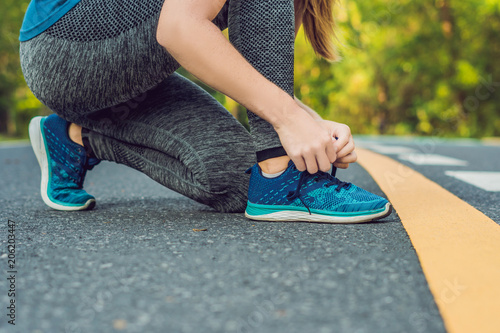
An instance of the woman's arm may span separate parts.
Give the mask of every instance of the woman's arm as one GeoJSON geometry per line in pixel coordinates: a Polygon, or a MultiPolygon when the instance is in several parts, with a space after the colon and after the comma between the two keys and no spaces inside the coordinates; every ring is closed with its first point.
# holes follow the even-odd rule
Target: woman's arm
{"type": "Polygon", "coordinates": [[[300,109],[291,97],[285,92],[258,72],[232,45],[212,22],[224,4],[226,0],[165,0],[159,20],[157,32],[157,40],[185,69],[210,86],[234,99],[260,117],[271,123],[275,127],[283,123],[290,114],[300,112],[300,109]]]}
{"type": "Polygon", "coordinates": [[[232,45],[212,22],[223,6],[226,0],[165,0],[160,16],[157,32],[157,40],[185,69],[213,88],[227,95],[273,125],[285,150],[300,171],[306,170],[313,174],[319,170],[328,171],[331,165],[336,159],[336,149],[328,132],[294,101],[292,97],[257,71],[232,45]]]}

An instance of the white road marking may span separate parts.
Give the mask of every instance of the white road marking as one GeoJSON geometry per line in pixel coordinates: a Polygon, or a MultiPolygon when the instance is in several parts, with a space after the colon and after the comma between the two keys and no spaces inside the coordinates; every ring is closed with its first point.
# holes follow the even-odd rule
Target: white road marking
{"type": "Polygon", "coordinates": [[[467,166],[468,162],[464,160],[457,159],[441,155],[435,154],[414,153],[410,154],[402,154],[397,157],[402,160],[408,161],[416,165],[437,165],[458,166],[467,166]]]}
{"type": "Polygon", "coordinates": [[[373,144],[369,144],[371,145],[365,145],[365,147],[371,150],[373,150],[382,154],[398,154],[411,153],[415,153],[418,151],[412,148],[401,146],[388,146],[373,144]]]}
{"type": "Polygon", "coordinates": [[[445,174],[449,176],[454,177],[484,190],[494,192],[500,192],[500,172],[491,172],[469,171],[446,171],[445,174]]]}

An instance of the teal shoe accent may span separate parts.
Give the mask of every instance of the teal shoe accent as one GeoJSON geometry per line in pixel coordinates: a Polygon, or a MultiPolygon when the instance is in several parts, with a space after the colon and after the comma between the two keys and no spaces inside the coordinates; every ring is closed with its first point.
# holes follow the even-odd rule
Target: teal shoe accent
{"type": "Polygon", "coordinates": [[[247,202],[247,206],[246,210],[249,215],[256,216],[262,216],[267,214],[280,212],[285,211],[293,211],[304,212],[306,213],[311,212],[311,214],[318,214],[330,216],[343,217],[348,217],[361,216],[366,215],[367,212],[373,214],[381,213],[385,210],[385,206],[381,207],[381,208],[369,211],[340,212],[334,211],[329,211],[321,210],[310,208],[308,209],[305,207],[285,205],[261,205],[247,202]]]}
{"type": "Polygon", "coordinates": [[[303,221],[337,223],[356,223],[370,221],[388,216],[392,210],[390,203],[385,199],[358,187],[353,184],[342,181],[328,173],[321,171],[312,175],[306,171],[300,172],[295,166],[291,160],[286,170],[279,176],[275,178],[267,178],[263,176],[260,168],[257,163],[246,171],[251,173],[247,207],[245,214],[249,219],[273,221],[303,221]]]}

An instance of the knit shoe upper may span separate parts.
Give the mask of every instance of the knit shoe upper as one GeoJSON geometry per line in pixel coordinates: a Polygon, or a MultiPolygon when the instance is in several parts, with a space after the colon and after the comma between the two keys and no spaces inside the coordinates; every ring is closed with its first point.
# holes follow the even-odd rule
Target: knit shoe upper
{"type": "Polygon", "coordinates": [[[87,193],[83,188],[83,184],[87,170],[91,169],[101,161],[95,158],[88,158],[84,148],[71,140],[68,135],[68,129],[69,123],[63,119],[54,114],[47,117],[35,117],[30,124],[30,137],[34,151],[39,161],[42,171],[42,197],[47,205],[53,208],[61,210],[75,210],[90,209],[94,207],[95,203],[95,198],[87,193]]]}
{"type": "Polygon", "coordinates": [[[363,222],[386,216],[390,211],[390,205],[387,200],[358,187],[353,184],[341,181],[328,173],[320,171],[314,174],[298,171],[294,164],[291,160],[285,172],[276,178],[267,178],[262,175],[260,168],[257,163],[246,171],[251,174],[246,215],[251,218],[265,220],[293,220],[341,223],[358,222],[363,222]]]}

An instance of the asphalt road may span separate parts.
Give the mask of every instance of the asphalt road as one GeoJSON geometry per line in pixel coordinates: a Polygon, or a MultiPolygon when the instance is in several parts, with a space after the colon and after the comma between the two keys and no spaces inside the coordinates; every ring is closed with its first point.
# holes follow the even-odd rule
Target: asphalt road
{"type": "MultiPolygon", "coordinates": [[[[124,166],[104,161],[87,175],[86,190],[97,197],[97,208],[88,212],[58,212],[44,206],[39,194],[39,168],[30,146],[0,147],[0,262],[0,331],[25,333],[134,332],[339,332],[359,333],[445,332],[444,325],[411,242],[396,213],[379,222],[354,225],[260,222],[247,220],[242,214],[222,214],[158,185],[146,176],[124,166]],[[15,221],[16,253],[15,296],[15,326],[8,324],[9,289],[10,285],[7,261],[8,220],[15,221]],[[194,228],[208,230],[195,233],[194,228]]],[[[500,192],[486,191],[445,174],[449,170],[500,171],[500,146],[486,146],[476,142],[407,141],[364,137],[358,140],[364,146],[402,146],[427,153],[440,154],[467,161],[467,166],[426,166],[400,160],[479,209],[496,222],[500,223],[500,192]]],[[[358,164],[337,173],[339,177],[378,194],[383,195],[375,182],[358,164]]],[[[387,154],[398,160],[399,155],[387,154]]]]}

